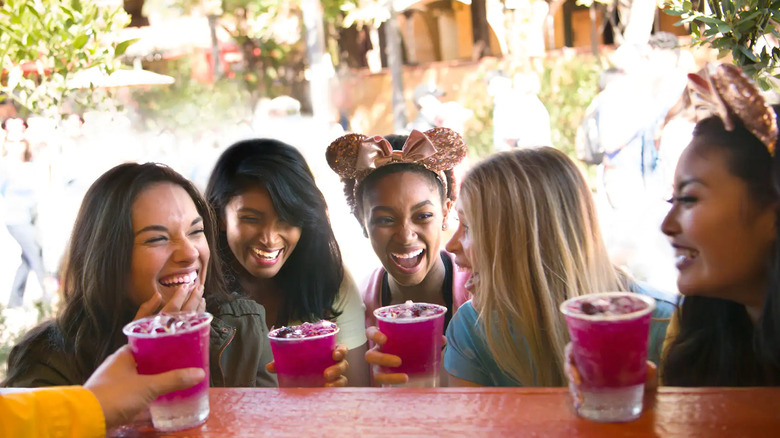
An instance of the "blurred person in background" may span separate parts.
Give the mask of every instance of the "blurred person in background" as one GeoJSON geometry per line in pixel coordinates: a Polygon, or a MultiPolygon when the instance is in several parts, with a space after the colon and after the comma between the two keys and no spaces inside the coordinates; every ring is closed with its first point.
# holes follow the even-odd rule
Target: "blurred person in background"
{"type": "Polygon", "coordinates": [[[5,120],[4,127],[6,133],[2,151],[2,161],[0,165],[0,194],[5,200],[5,224],[10,234],[21,247],[22,259],[14,277],[8,307],[12,308],[22,306],[27,285],[28,275],[34,273],[43,294],[42,300],[47,303],[50,299],[49,294],[44,285],[45,272],[41,247],[38,242],[36,225],[38,204],[43,190],[42,181],[48,181],[45,174],[38,167],[29,144],[25,137],[25,123],[23,119],[14,118],[5,120]]]}

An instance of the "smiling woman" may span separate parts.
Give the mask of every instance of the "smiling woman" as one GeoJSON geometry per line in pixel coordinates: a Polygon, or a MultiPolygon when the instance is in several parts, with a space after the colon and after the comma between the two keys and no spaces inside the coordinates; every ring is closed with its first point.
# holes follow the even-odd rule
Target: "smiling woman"
{"type": "Polygon", "coordinates": [[[210,246],[216,242],[216,221],[206,202],[194,186],[182,176],[164,165],[126,163],[113,168],[96,180],[85,195],[75,223],[64,269],[64,308],[54,321],[46,322],[31,330],[13,350],[9,358],[8,376],[2,386],[30,387],[82,384],[105,358],[126,342],[121,327],[135,319],[161,311],[208,311],[214,315],[211,333],[211,385],[216,386],[273,386],[276,380],[264,369],[271,358],[263,309],[255,303],[225,293],[220,267],[210,256],[210,246]]]}
{"type": "Polygon", "coordinates": [[[303,156],[293,146],[271,139],[256,139],[236,143],[223,152],[212,171],[206,191],[207,199],[219,217],[219,249],[227,275],[228,288],[264,306],[269,326],[279,327],[328,319],[340,326],[337,342],[348,349],[346,360],[351,365],[346,373],[347,363],[343,361],[343,347],[337,349],[333,359],[339,363],[325,371],[328,386],[341,385],[364,386],[367,381],[367,370],[363,359],[366,343],[362,304],[354,280],[343,267],[341,253],[330,224],[326,203],[303,156]]]}
{"type": "MultiPolygon", "coordinates": [[[[365,320],[372,333],[372,341],[381,343],[385,336],[373,328],[377,323],[372,311],[380,307],[402,303],[408,300],[446,305],[445,328],[454,313],[470,297],[464,286],[469,274],[454,269],[451,255],[441,250],[443,232],[447,227],[447,218],[453,202],[457,196],[453,168],[465,158],[467,148],[460,135],[446,128],[437,128],[424,132],[414,131],[408,136],[367,137],[359,134],[349,134],[334,141],[328,148],[326,154],[329,165],[341,177],[347,202],[382,264],[368,279],[361,292],[366,309],[365,320]]],[[[401,359],[373,349],[365,358],[373,365],[399,366],[391,362],[401,359]]],[[[408,377],[404,374],[385,374],[374,372],[374,383],[404,383],[408,377]]]]}
{"type": "Polygon", "coordinates": [[[695,93],[698,120],[691,142],[681,156],[675,173],[672,206],[662,225],[662,230],[670,239],[677,261],[679,291],[684,297],[681,308],[670,325],[661,376],[664,384],[675,386],[755,386],[780,385],[780,292],[778,288],[778,189],[777,128],[776,111],[767,105],[756,87],[733,64],[709,65],[702,76],[692,75],[690,87],[695,93]]]}

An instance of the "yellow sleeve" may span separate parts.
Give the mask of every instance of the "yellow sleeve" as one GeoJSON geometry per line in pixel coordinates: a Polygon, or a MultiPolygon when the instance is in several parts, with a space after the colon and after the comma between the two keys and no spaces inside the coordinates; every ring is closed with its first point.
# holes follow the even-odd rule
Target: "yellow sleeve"
{"type": "Polygon", "coordinates": [[[15,392],[0,392],[0,436],[20,438],[35,437],[103,437],[106,433],[104,416],[98,400],[90,391],[79,386],[45,388],[15,392]]]}

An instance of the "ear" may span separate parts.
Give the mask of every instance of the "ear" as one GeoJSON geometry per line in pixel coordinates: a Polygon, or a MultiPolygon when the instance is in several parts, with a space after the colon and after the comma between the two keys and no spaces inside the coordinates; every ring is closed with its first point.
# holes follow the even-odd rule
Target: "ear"
{"type": "Polygon", "coordinates": [[[452,209],[453,205],[453,201],[449,198],[447,198],[444,203],[442,212],[443,214],[443,224],[447,224],[449,216],[449,214],[452,209]]]}

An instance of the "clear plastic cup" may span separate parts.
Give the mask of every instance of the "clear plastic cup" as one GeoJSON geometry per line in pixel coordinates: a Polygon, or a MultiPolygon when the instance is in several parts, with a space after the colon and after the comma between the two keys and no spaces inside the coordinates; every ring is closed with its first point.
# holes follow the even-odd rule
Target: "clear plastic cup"
{"type": "Polygon", "coordinates": [[[323,387],[326,382],[323,371],[336,363],[332,358],[336,345],[336,340],[339,329],[336,324],[326,321],[322,321],[315,323],[307,323],[297,326],[284,327],[272,330],[268,335],[275,364],[279,387],[323,387]],[[280,337],[286,332],[292,332],[289,337],[280,337]]]}
{"type": "Polygon", "coordinates": [[[206,376],[203,381],[190,388],[163,395],[157,398],[150,407],[152,422],[156,430],[167,432],[171,432],[195,427],[205,422],[209,414],[209,346],[211,313],[178,312],[180,313],[160,314],[131,322],[123,328],[136,362],[139,374],[156,374],[177,369],[195,367],[202,368],[206,376]]]}
{"type": "Polygon", "coordinates": [[[584,399],[576,407],[578,415],[597,422],[625,422],[637,419],[641,415],[644,390],[647,373],[647,354],[650,324],[655,304],[653,299],[639,294],[627,292],[606,292],[586,295],[570,299],[561,304],[560,309],[566,319],[571,340],[573,357],[582,380],[580,391],[584,399]]]}
{"type": "Polygon", "coordinates": [[[389,373],[404,373],[408,375],[409,379],[406,385],[391,385],[409,387],[439,387],[439,377],[443,344],[443,328],[447,308],[439,305],[426,303],[415,303],[408,301],[403,304],[382,307],[374,311],[379,330],[387,337],[387,342],[380,348],[383,353],[396,355],[400,357],[402,362],[399,367],[381,367],[382,372],[389,373]]]}

